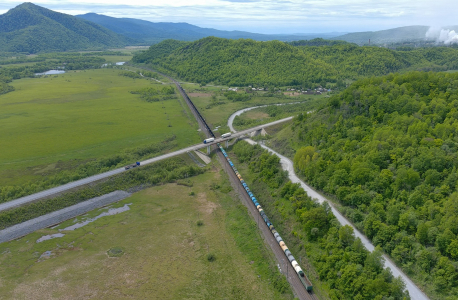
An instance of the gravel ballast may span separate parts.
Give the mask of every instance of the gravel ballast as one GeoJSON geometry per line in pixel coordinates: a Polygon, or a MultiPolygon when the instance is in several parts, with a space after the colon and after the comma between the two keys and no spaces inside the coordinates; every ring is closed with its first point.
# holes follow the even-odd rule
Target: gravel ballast
{"type": "Polygon", "coordinates": [[[88,200],[66,208],[44,215],[39,217],[13,226],[0,231],[0,243],[5,242],[19,238],[37,230],[49,227],[93,210],[124,199],[132,194],[124,191],[114,191],[114,192],[88,200]]]}

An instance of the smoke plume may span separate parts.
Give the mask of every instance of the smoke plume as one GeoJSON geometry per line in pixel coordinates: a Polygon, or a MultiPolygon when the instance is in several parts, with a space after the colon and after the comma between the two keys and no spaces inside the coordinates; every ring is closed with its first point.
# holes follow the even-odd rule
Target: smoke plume
{"type": "Polygon", "coordinates": [[[457,33],[453,30],[444,29],[437,27],[430,27],[426,33],[425,37],[430,40],[434,40],[438,43],[444,43],[445,45],[449,45],[454,43],[458,43],[458,33],[457,33]]]}

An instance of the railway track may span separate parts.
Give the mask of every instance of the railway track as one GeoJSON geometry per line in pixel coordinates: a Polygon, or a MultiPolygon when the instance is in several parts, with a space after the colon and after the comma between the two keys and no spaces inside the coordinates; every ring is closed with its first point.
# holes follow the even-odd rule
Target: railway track
{"type": "Polygon", "coordinates": [[[260,216],[259,212],[252,203],[252,201],[247,194],[244,188],[228,163],[226,159],[219,150],[217,154],[219,160],[229,177],[232,185],[241,199],[243,204],[248,208],[248,210],[255,221],[258,227],[261,232],[265,242],[271,249],[281,269],[294,291],[296,296],[297,297],[302,300],[314,299],[318,299],[315,294],[307,292],[307,291],[299,279],[293,268],[290,264],[284,252],[281,248],[264,221],[260,216]]]}
{"type": "MultiPolygon", "coordinates": [[[[229,177],[232,185],[237,192],[243,203],[246,206],[261,232],[265,242],[271,249],[274,254],[282,272],[285,276],[293,289],[296,296],[297,297],[302,300],[318,300],[318,297],[312,292],[308,292],[300,280],[297,274],[285,254],[272,234],[272,233],[264,221],[260,216],[259,211],[254,206],[251,200],[221,151],[216,147],[218,160],[225,170],[229,177]]],[[[203,117],[193,103],[179,83],[171,77],[156,71],[157,73],[170,79],[176,86],[197,120],[202,131],[205,133],[206,137],[215,137],[215,136],[203,117]]]]}

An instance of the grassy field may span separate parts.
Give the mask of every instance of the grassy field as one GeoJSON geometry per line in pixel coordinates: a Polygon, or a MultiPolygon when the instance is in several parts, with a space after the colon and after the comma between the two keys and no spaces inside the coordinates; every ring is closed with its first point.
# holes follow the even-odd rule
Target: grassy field
{"type": "Polygon", "coordinates": [[[73,71],[60,75],[16,80],[11,83],[17,90],[0,96],[0,171],[0,184],[13,184],[32,178],[43,170],[52,168],[57,161],[85,160],[106,155],[115,154],[123,149],[146,145],[160,141],[169,136],[176,135],[179,148],[200,142],[195,121],[184,112],[181,100],[174,99],[151,103],[142,100],[129,92],[158,84],[146,79],[134,79],[118,75],[119,69],[99,69],[97,70],[73,71]]]}
{"type": "MultiPolygon", "coordinates": [[[[64,231],[66,236],[36,243],[42,235],[57,233],[59,228],[64,228],[76,222],[70,220],[53,229],[44,229],[12,242],[0,244],[0,299],[200,299],[293,299],[291,291],[287,286],[282,295],[272,283],[279,278],[279,274],[271,255],[257,232],[255,223],[248,216],[246,209],[232,193],[225,173],[213,166],[213,171],[191,178],[193,187],[172,184],[146,189],[112,206],[119,207],[129,204],[130,210],[115,215],[103,217],[81,228],[71,231],[64,231]],[[107,252],[111,249],[123,251],[114,257],[107,252]]],[[[79,221],[96,216],[107,209],[100,209],[78,218],[79,221]]]]}

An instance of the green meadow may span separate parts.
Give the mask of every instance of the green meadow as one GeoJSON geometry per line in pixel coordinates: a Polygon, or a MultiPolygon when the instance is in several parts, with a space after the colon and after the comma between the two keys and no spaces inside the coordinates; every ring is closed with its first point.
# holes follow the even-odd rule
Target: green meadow
{"type": "Polygon", "coordinates": [[[129,93],[143,88],[161,85],[155,81],[147,79],[134,79],[118,75],[119,69],[95,69],[97,70],[70,71],[65,74],[15,80],[10,84],[17,90],[0,96],[0,185],[21,183],[40,175],[43,169],[51,171],[55,162],[76,161],[85,161],[117,153],[123,149],[147,145],[161,141],[175,134],[178,149],[200,142],[195,121],[184,108],[184,104],[180,98],[150,103],[142,100],[138,95],[129,93]]]}
{"type": "MultiPolygon", "coordinates": [[[[209,86],[201,87],[197,84],[186,83],[182,85],[196,106],[209,124],[214,127],[218,126],[222,126],[219,132],[223,133],[229,130],[226,125],[228,119],[231,114],[241,109],[249,107],[271,104],[301,102],[309,103],[309,105],[303,105],[309,107],[308,111],[313,108],[326,99],[324,95],[303,95],[291,96],[287,94],[283,96],[279,95],[272,97],[267,97],[264,92],[253,93],[251,99],[246,101],[232,101],[225,98],[223,88],[227,90],[227,87],[218,86],[209,86]]],[[[243,90],[238,93],[245,93],[243,90]]],[[[295,115],[295,112],[288,115],[295,115]]],[[[266,122],[271,121],[266,118],[266,122]]]]}
{"type": "Polygon", "coordinates": [[[168,184],[143,190],[111,206],[120,207],[128,204],[130,209],[116,215],[106,216],[73,231],[62,231],[66,236],[37,243],[38,239],[44,235],[60,233],[58,230],[103,213],[107,208],[95,210],[74,220],[67,221],[57,227],[39,230],[20,239],[0,244],[0,299],[227,299],[293,299],[292,293],[284,277],[279,273],[274,260],[258,232],[254,221],[250,219],[245,207],[231,190],[227,175],[215,164],[210,172],[190,178],[186,185],[168,184]]]}

